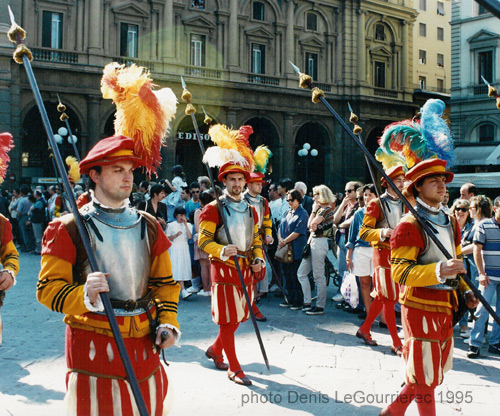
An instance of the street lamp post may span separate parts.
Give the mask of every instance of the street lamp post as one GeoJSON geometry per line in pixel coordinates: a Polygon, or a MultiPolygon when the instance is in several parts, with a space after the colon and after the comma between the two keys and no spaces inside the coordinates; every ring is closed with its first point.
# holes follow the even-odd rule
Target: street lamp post
{"type": "Polygon", "coordinates": [[[305,143],[302,148],[298,151],[298,155],[305,158],[305,181],[307,185],[309,185],[308,180],[308,156],[315,157],[319,154],[317,149],[311,149],[311,145],[309,143],[305,143]]]}

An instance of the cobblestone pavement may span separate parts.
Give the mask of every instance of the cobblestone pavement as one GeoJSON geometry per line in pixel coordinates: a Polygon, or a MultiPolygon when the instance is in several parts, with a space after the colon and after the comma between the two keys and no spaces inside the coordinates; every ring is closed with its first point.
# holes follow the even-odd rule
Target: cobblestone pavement
{"type": "MultiPolygon", "coordinates": [[[[340,311],[329,302],[324,316],[308,316],[300,311],[293,311],[279,307],[280,299],[271,294],[260,302],[260,308],[269,321],[259,324],[272,372],[267,372],[250,322],[245,323],[237,330],[236,347],[240,363],[255,384],[249,388],[238,386],[228,380],[225,372],[216,370],[211,362],[203,354],[216,337],[218,327],[211,322],[210,299],[193,295],[189,300],[179,302],[179,319],[183,334],[179,345],[168,350],[167,355],[170,384],[171,415],[194,415],[201,411],[206,415],[376,415],[391,399],[390,395],[400,391],[402,379],[400,359],[390,353],[390,337],[387,330],[374,326],[372,336],[380,345],[370,349],[354,336],[360,321],[357,316],[340,311]]],[[[28,416],[52,416],[64,414],[62,403],[65,388],[64,331],[62,315],[50,311],[36,302],[35,293],[40,257],[22,253],[18,284],[8,293],[1,311],[4,324],[4,340],[0,348],[0,415],[28,416]]],[[[466,358],[467,346],[457,336],[453,370],[446,374],[444,384],[436,389],[437,415],[498,415],[497,399],[500,395],[500,357],[491,356],[483,347],[483,358],[473,361],[466,358]]],[[[418,415],[416,405],[412,403],[407,414],[418,415]]],[[[334,287],[329,287],[329,299],[334,293],[334,287]]]]}

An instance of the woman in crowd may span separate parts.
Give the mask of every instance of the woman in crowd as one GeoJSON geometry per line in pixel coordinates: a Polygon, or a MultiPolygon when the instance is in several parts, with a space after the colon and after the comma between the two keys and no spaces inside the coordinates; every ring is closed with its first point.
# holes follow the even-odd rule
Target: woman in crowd
{"type": "Polygon", "coordinates": [[[150,187],[149,193],[151,198],[145,203],[145,211],[150,214],[154,216],[158,221],[164,230],[166,229],[167,217],[167,208],[165,204],[161,202],[165,197],[165,191],[163,187],[159,184],[155,184],[150,187]]]}
{"type": "Polygon", "coordinates": [[[203,207],[214,200],[213,194],[208,189],[200,194],[199,198],[200,206],[194,213],[194,227],[195,231],[194,242],[194,260],[198,260],[200,265],[203,290],[199,291],[197,295],[204,296],[211,296],[211,286],[210,265],[210,261],[207,253],[198,247],[198,236],[200,223],[199,218],[203,207]]]}
{"type": "Polygon", "coordinates": [[[320,185],[313,188],[313,202],[312,211],[308,221],[308,227],[311,232],[310,243],[310,254],[302,260],[297,273],[304,297],[304,305],[302,309],[309,315],[315,315],[324,314],[324,309],[326,301],[326,293],[327,289],[325,271],[325,259],[329,251],[328,238],[322,234],[332,227],[334,213],[331,205],[334,201],[334,197],[332,192],[326,185],[320,185]],[[312,269],[317,290],[317,297],[316,306],[311,307],[311,285],[308,277],[312,269]]]}
{"type": "Polygon", "coordinates": [[[184,205],[181,196],[182,188],[187,187],[187,183],[185,181],[186,177],[182,165],[176,165],[172,168],[172,172],[173,178],[172,183],[167,179],[165,179],[165,186],[169,192],[165,202],[166,202],[168,215],[168,222],[173,221],[174,219],[173,213],[176,207],[180,205],[184,205]]]}
{"type": "Polygon", "coordinates": [[[301,262],[303,249],[307,242],[307,231],[308,215],[305,209],[301,205],[303,199],[301,193],[297,190],[293,189],[286,194],[286,200],[289,205],[289,209],[286,214],[280,225],[279,231],[278,248],[281,248],[288,244],[292,244],[293,260],[291,263],[284,263],[283,265],[286,283],[286,287],[288,298],[288,302],[281,303],[280,306],[285,307],[289,307],[293,310],[297,310],[302,309],[303,303],[303,296],[300,284],[297,277],[297,272],[301,262]]]}

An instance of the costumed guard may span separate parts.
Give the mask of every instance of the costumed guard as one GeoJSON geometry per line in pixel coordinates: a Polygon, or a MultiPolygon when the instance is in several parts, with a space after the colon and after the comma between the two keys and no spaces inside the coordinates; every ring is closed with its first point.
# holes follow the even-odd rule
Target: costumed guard
{"type": "Polygon", "coordinates": [[[238,132],[221,125],[214,125],[209,130],[209,136],[218,145],[207,149],[204,159],[211,167],[220,166],[218,180],[224,183],[226,188],[222,197],[204,207],[200,217],[199,239],[198,244],[201,249],[208,253],[211,261],[212,291],[212,313],[213,321],[220,326],[217,340],[206,350],[206,356],[214,361],[216,368],[228,371],[229,379],[240,385],[252,385],[251,381],[244,373],[236,356],[235,345],[235,333],[240,323],[249,319],[250,313],[233,258],[237,258],[251,303],[253,299],[255,280],[259,280],[266,272],[258,226],[258,216],[255,210],[243,197],[243,190],[246,182],[250,180],[250,174],[253,170],[253,155],[248,145],[248,131],[245,125],[238,132]],[[218,203],[224,211],[228,231],[223,227],[219,216],[218,203]],[[225,351],[229,365],[223,361],[223,351],[225,351]],[[228,245],[227,231],[234,244],[228,245]]]}
{"type": "Polygon", "coordinates": [[[102,82],[102,91],[105,98],[112,98],[117,106],[115,129],[117,135],[99,141],[80,163],[80,173],[89,175],[93,191],[92,202],[80,209],[100,270],[90,273],[87,256],[77,230],[73,214],[64,215],[50,223],[44,235],[40,275],[37,287],[37,299],[53,311],[65,313],[66,333],[67,391],[65,400],[67,415],[137,415],[138,410],[99,295],[100,291],[108,293],[149,414],[162,415],[166,413],[164,402],[168,388],[167,376],[159,359],[159,350],[173,345],[180,335],[177,313],[179,286],[172,278],[171,266],[168,250],[170,243],[155,218],[148,214],[129,207],[129,196],[132,190],[134,169],[143,165],[148,172],[154,172],[161,161],[159,157],[160,146],[170,121],[175,113],[176,99],[170,88],[152,92],[152,81],[144,70],[134,65],[126,68],[117,64],[105,66],[102,82]],[[160,336],[165,332],[169,333],[166,339],[160,336]]]}
{"type": "MultiPolygon", "coordinates": [[[[8,219],[4,216],[0,214],[0,262],[3,268],[0,272],[0,309],[3,304],[6,292],[16,283],[16,276],[19,270],[19,255],[13,241],[12,226],[8,219]]],[[[7,172],[8,164],[10,160],[8,153],[13,146],[12,137],[9,133],[0,133],[0,184],[2,183],[7,172]]],[[[0,316],[0,345],[2,342],[2,321],[0,316]]]]}
{"type": "Polygon", "coordinates": [[[439,100],[429,100],[421,110],[421,120],[408,122],[407,133],[399,135],[390,146],[392,151],[402,152],[410,169],[406,174],[407,185],[405,192],[415,199],[415,209],[422,218],[429,223],[434,233],[453,258],[448,260],[435,244],[423,231],[413,214],[405,215],[391,235],[391,255],[392,277],[397,283],[403,286],[400,298],[404,336],[403,357],[406,363],[405,385],[396,400],[380,413],[384,415],[403,415],[412,400],[416,400],[420,415],[431,416],[436,414],[434,394],[435,387],[442,383],[445,372],[452,368],[453,348],[453,313],[458,311],[458,296],[464,296],[469,308],[477,306],[478,301],[458,274],[466,272],[462,261],[460,231],[456,219],[445,212],[441,204],[445,196],[446,186],[453,178],[453,174],[445,169],[453,163],[454,154],[448,126],[441,116],[446,106],[439,100]]]}
{"type": "MultiPolygon", "coordinates": [[[[269,204],[266,198],[261,196],[263,182],[269,158],[272,155],[267,146],[259,146],[254,153],[255,171],[250,174],[250,178],[247,184],[247,190],[244,194],[246,201],[256,210],[258,217],[258,225],[259,235],[263,244],[268,245],[273,244],[272,229],[272,224],[270,216],[269,204]]],[[[256,292],[268,292],[268,285],[267,276],[263,276],[262,280],[258,281],[254,288],[256,292]]],[[[256,320],[264,322],[268,319],[261,313],[256,304],[256,298],[257,294],[254,294],[252,305],[256,320]]]]}
{"type": "MultiPolygon", "coordinates": [[[[374,346],[378,345],[371,337],[370,332],[372,325],[379,313],[383,310],[385,320],[392,339],[391,352],[400,356],[402,345],[398,333],[394,308],[399,296],[399,286],[391,279],[390,258],[390,235],[404,214],[404,206],[391,186],[382,179],[382,186],[388,189],[380,197],[371,201],[367,207],[359,234],[360,238],[370,243],[373,248],[373,290],[371,295],[374,299],[369,309],[368,315],[356,334],[357,338],[362,338],[367,345],[374,346]]],[[[401,164],[386,169],[386,174],[401,191],[404,186],[404,172],[401,164]]],[[[383,132],[382,141],[385,140],[383,132]]],[[[386,131],[391,131],[390,126],[386,131]]]]}

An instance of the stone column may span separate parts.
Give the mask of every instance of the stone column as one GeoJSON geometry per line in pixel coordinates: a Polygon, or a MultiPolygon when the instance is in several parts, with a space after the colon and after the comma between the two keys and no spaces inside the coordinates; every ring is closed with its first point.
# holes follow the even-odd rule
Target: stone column
{"type": "Polygon", "coordinates": [[[88,49],[90,53],[100,53],[101,49],[100,37],[102,33],[101,28],[102,28],[101,17],[101,0],[90,0],[90,17],[91,27],[89,31],[89,45],[88,49]]]}
{"type": "Polygon", "coordinates": [[[295,145],[293,131],[293,120],[294,114],[286,113],[283,117],[283,144],[284,148],[283,157],[279,157],[282,162],[283,169],[282,170],[283,176],[291,178],[293,177],[294,169],[295,145]]]}
{"type": "Polygon", "coordinates": [[[403,89],[407,88],[408,78],[408,47],[407,43],[408,39],[408,22],[403,20],[402,25],[402,43],[401,66],[401,88],[403,89]]]}
{"type": "Polygon", "coordinates": [[[99,141],[100,137],[100,133],[99,129],[100,125],[100,118],[99,103],[100,97],[90,95],[87,99],[88,116],[87,121],[88,140],[84,143],[82,143],[82,151],[83,155],[86,155],[92,146],[99,141]]]}
{"type": "Polygon", "coordinates": [[[295,62],[294,45],[294,9],[295,5],[293,0],[288,0],[286,20],[286,29],[285,54],[286,52],[284,65],[285,69],[284,73],[290,75],[295,76],[293,69],[289,63],[291,61],[300,68],[302,62],[295,62]]]}
{"type": "Polygon", "coordinates": [[[174,25],[173,4],[173,0],[166,0],[163,12],[162,29],[161,31],[163,35],[162,44],[162,49],[161,53],[163,59],[170,58],[174,58],[174,46],[175,34],[174,25]]]}
{"type": "Polygon", "coordinates": [[[230,108],[227,110],[226,119],[226,123],[228,126],[232,126],[237,129],[240,126],[236,126],[236,119],[238,111],[239,110],[234,108],[230,108]]]}
{"type": "Polygon", "coordinates": [[[110,52],[109,43],[110,21],[110,15],[109,17],[110,12],[109,9],[110,5],[110,1],[105,1],[104,4],[104,30],[103,34],[104,42],[104,53],[113,55],[114,54],[110,52]]]}
{"type": "Polygon", "coordinates": [[[237,68],[239,64],[239,48],[238,13],[238,0],[230,0],[230,6],[229,29],[229,68],[237,68]]]}
{"type": "Polygon", "coordinates": [[[365,12],[359,8],[357,11],[358,15],[357,30],[357,40],[358,60],[357,64],[358,66],[357,71],[357,75],[358,83],[364,83],[366,80],[366,51],[365,28],[365,12]]]}

